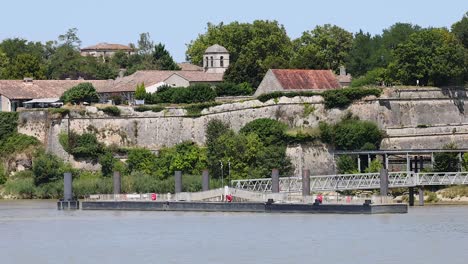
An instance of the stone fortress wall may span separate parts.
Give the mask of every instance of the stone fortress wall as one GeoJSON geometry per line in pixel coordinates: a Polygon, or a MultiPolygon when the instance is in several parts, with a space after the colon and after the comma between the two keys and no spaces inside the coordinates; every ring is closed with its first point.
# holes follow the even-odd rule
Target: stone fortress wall
{"type": "MultiPolygon", "coordinates": [[[[203,110],[200,117],[188,117],[183,109],[172,108],[156,113],[150,112],[138,113],[127,107],[120,107],[123,114],[119,117],[108,117],[94,107],[87,107],[85,115],[72,114],[70,118],[55,118],[49,113],[42,111],[21,111],[19,132],[37,137],[47,146],[48,150],[62,157],[68,157],[58,141],[59,132],[66,133],[68,129],[81,133],[88,131],[97,133],[98,139],[108,145],[115,144],[123,146],[139,146],[155,150],[189,140],[201,145],[205,144],[205,128],[210,119],[219,119],[229,123],[236,132],[247,123],[259,118],[272,118],[283,122],[292,127],[316,127],[320,121],[336,122],[350,112],[362,119],[375,122],[388,135],[381,144],[382,149],[440,148],[452,142],[463,148],[468,148],[468,116],[465,112],[467,95],[465,89],[444,89],[432,88],[404,89],[386,88],[381,98],[368,97],[351,105],[346,109],[325,109],[320,96],[287,98],[283,97],[278,100],[270,100],[264,103],[257,100],[229,103],[203,110]]],[[[334,174],[332,150],[326,145],[316,142],[303,145],[292,145],[288,147],[287,152],[296,168],[295,174],[299,175],[300,168],[309,168],[312,175],[334,174]]]]}

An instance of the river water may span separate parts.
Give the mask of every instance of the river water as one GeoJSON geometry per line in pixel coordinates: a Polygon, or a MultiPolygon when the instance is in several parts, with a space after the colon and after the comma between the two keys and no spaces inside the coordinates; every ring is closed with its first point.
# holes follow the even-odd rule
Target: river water
{"type": "Polygon", "coordinates": [[[468,263],[468,206],[428,206],[411,208],[408,214],[396,215],[322,215],[288,214],[225,213],[145,212],[93,211],[57,211],[54,201],[0,201],[0,263],[195,263],[358,263],[362,264],[373,263],[438,263],[443,264],[468,263]]]}

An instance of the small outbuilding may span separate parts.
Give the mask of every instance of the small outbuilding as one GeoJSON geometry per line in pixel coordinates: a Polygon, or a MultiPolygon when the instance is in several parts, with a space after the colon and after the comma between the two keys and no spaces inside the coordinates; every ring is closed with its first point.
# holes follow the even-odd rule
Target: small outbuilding
{"type": "Polygon", "coordinates": [[[315,91],[323,91],[342,88],[335,74],[330,70],[317,70],[295,69],[269,69],[253,96],[258,96],[262,94],[269,93],[277,91],[286,92],[315,91]]]}

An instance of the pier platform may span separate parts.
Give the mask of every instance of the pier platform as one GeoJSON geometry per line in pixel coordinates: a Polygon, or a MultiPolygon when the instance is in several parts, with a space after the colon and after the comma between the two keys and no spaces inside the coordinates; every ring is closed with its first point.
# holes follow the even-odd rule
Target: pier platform
{"type": "Polygon", "coordinates": [[[245,202],[234,202],[230,203],[224,202],[207,202],[165,201],[161,202],[153,201],[84,201],[82,204],[82,210],[122,210],[145,211],[176,211],[199,212],[244,212],[267,213],[300,213],[323,214],[400,214],[408,212],[408,204],[379,204],[375,205],[371,204],[315,204],[293,203],[245,202]]]}

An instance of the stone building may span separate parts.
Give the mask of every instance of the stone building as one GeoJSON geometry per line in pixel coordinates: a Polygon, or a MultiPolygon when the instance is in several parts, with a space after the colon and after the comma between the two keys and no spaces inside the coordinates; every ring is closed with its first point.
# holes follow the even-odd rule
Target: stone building
{"type": "Polygon", "coordinates": [[[269,69],[255,92],[254,96],[258,96],[262,94],[278,91],[289,92],[312,91],[319,91],[317,92],[333,89],[337,89],[341,88],[336,75],[330,70],[315,70],[293,69],[269,69]]]}
{"type": "Polygon", "coordinates": [[[86,56],[103,57],[103,58],[112,56],[117,52],[121,51],[126,53],[130,55],[134,53],[134,49],[128,46],[119,44],[101,43],[81,49],[81,54],[82,56],[86,56]]]}
{"type": "Polygon", "coordinates": [[[224,73],[228,67],[229,65],[229,53],[227,49],[222,46],[216,44],[207,48],[204,54],[203,59],[203,67],[206,73],[224,73]]]}

